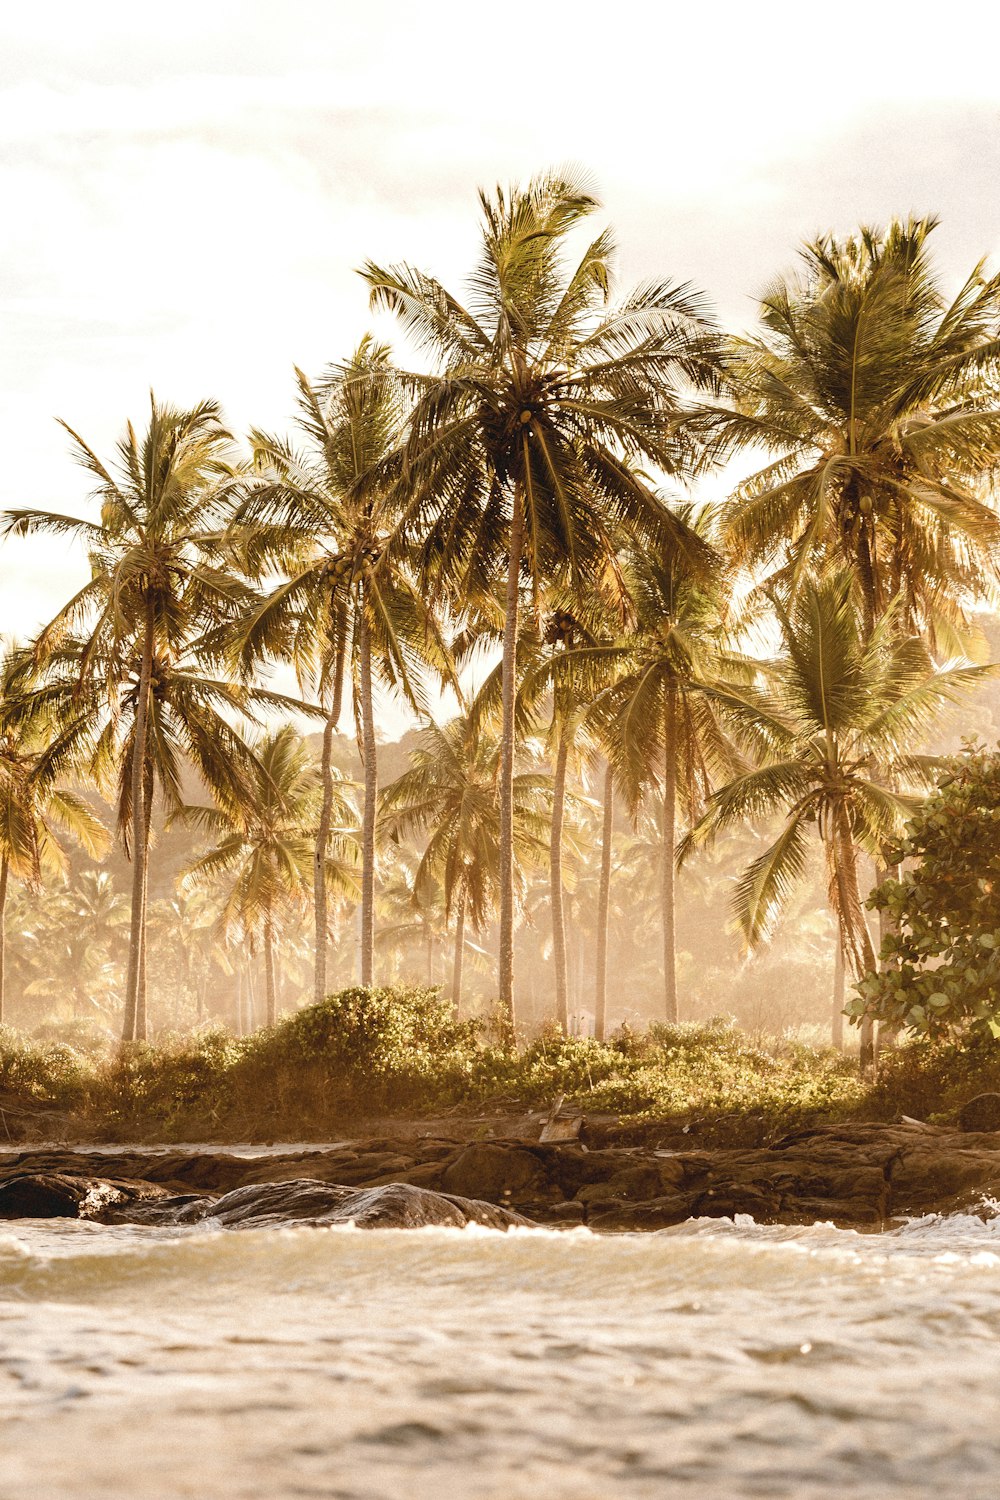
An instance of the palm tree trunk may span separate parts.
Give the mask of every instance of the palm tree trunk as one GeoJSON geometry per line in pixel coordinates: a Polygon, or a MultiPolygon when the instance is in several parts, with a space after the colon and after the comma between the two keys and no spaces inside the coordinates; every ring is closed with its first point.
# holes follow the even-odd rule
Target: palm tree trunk
{"type": "Polygon", "coordinates": [[[550,839],[550,903],[552,928],[556,1010],[556,1020],[564,1033],[568,1033],[568,991],[566,945],[562,871],[562,833],[564,814],[566,776],[569,748],[569,739],[564,727],[560,724],[553,782],[553,800],[550,839]]]}
{"type": "Polygon", "coordinates": [[[456,918],[456,929],[454,953],[452,989],[452,998],[456,1011],[460,1010],[462,993],[467,895],[463,882],[460,892],[459,903],[456,918]]]}
{"type": "Polygon", "coordinates": [[[835,940],[835,950],[832,1019],[831,1037],[832,1045],[839,1050],[843,1050],[844,1036],[845,972],[844,956],[838,929],[835,940]]]}
{"type": "Polygon", "coordinates": [[[599,889],[597,934],[595,1005],[595,1037],[600,1041],[605,1041],[607,1025],[607,955],[609,920],[614,802],[614,788],[612,770],[609,762],[605,771],[600,882],[599,889]]]}
{"type": "Polygon", "coordinates": [[[151,611],[148,606],[143,641],[132,753],[131,782],[132,846],[132,888],[129,945],[122,1040],[126,1042],[138,1038],[137,1025],[141,959],[144,939],[147,848],[146,844],[144,778],[147,716],[152,668],[153,646],[151,611]]]}
{"type": "Polygon", "coordinates": [[[514,812],[513,788],[515,748],[515,682],[520,569],[524,529],[523,499],[519,485],[514,494],[511,522],[503,643],[502,684],[501,768],[499,791],[500,834],[499,839],[499,881],[500,891],[498,981],[499,1001],[513,1031],[517,1021],[514,994],[514,847],[513,834],[514,812]]]}
{"type": "Polygon", "coordinates": [[[378,793],[377,758],[373,712],[370,633],[366,613],[366,590],[363,594],[358,624],[361,708],[365,795],[362,833],[361,971],[361,986],[370,986],[373,982],[374,935],[374,885],[375,831],[378,793]]]}
{"type": "Polygon", "coordinates": [[[248,959],[247,966],[247,981],[245,994],[246,1028],[247,1034],[252,1034],[256,1025],[256,1013],[253,959],[248,959]]]}
{"type": "MultiPolygon", "coordinates": [[[[848,826],[840,826],[833,852],[836,864],[834,873],[837,889],[842,939],[851,955],[853,966],[858,976],[876,968],[876,958],[861,901],[857,865],[857,852],[848,826]]],[[[874,1063],[874,1030],[871,1018],[865,1015],[861,1025],[860,1063],[863,1071],[870,1071],[874,1063]]],[[[842,812],[839,820],[842,825],[846,824],[846,817],[842,812]]]]}
{"type": "Polygon", "coordinates": [[[4,1024],[5,1014],[5,968],[6,946],[6,905],[9,877],[9,862],[5,857],[0,864],[0,1025],[4,1024]]]}
{"type": "Polygon", "coordinates": [[[142,936],[136,1009],[135,1038],[140,1041],[148,1038],[147,935],[148,887],[149,850],[153,794],[152,775],[144,786],[143,813],[143,835],[145,848],[143,862],[142,917],[142,936]]]}
{"type": "Polygon", "coordinates": [[[243,1000],[243,970],[241,961],[237,958],[235,977],[236,983],[235,989],[236,1001],[236,1028],[237,1036],[241,1037],[245,1035],[243,1000]]]}
{"type": "Polygon", "coordinates": [[[676,688],[670,684],[666,687],[664,721],[664,760],[662,850],[662,903],[665,1018],[669,1024],[678,1021],[678,1007],[676,975],[675,849],[676,833],[676,784],[677,762],[676,725],[676,688]]]}
{"type": "Polygon", "coordinates": [[[266,1026],[273,1027],[276,1021],[276,987],[275,964],[275,949],[273,923],[270,908],[265,912],[264,931],[266,1004],[266,1026]]]}
{"type": "Polygon", "coordinates": [[[314,965],[314,1000],[318,1003],[324,998],[327,990],[328,905],[326,881],[326,860],[332,816],[334,786],[332,770],[332,753],[333,741],[342,712],[347,620],[346,607],[341,603],[337,605],[334,684],[331,711],[324,727],[321,768],[322,784],[322,799],[314,860],[315,958],[314,965]]]}

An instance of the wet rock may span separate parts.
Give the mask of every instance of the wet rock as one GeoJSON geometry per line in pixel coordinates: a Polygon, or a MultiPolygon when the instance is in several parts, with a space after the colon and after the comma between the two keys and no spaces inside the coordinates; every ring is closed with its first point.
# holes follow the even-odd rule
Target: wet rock
{"type": "Polygon", "coordinates": [[[587,1216],[588,1227],[599,1232],[621,1232],[652,1231],[672,1226],[685,1221],[694,1215],[695,1198],[689,1194],[669,1194],[656,1199],[638,1203],[630,1203],[623,1200],[602,1202],[589,1208],[587,1216]]]}
{"type": "Polygon", "coordinates": [[[111,1205],[102,1217],[104,1222],[168,1225],[210,1221],[228,1228],[260,1228],[299,1223],[317,1226],[352,1223],[364,1228],[387,1227],[405,1228],[438,1225],[461,1227],[472,1222],[500,1230],[531,1222],[520,1215],[496,1205],[433,1192],[408,1184],[397,1183],[360,1190],[307,1179],[297,1179],[281,1183],[250,1184],[215,1198],[176,1197],[139,1205],[111,1205]]]}
{"type": "Polygon", "coordinates": [[[1000,1093],[988,1092],[974,1097],[963,1105],[958,1116],[958,1121],[961,1131],[968,1132],[983,1133],[1000,1131],[1000,1093]]]}
{"type": "Polygon", "coordinates": [[[547,1179],[538,1157],[527,1149],[491,1143],[477,1143],[466,1147],[442,1173],[441,1184],[445,1192],[496,1203],[528,1201],[539,1196],[541,1189],[547,1187],[547,1179]]]}
{"type": "Polygon", "coordinates": [[[13,1176],[0,1184],[0,1219],[41,1218],[79,1218],[100,1219],[106,1210],[166,1196],[163,1190],[150,1183],[83,1176],[66,1173],[51,1172],[13,1176]]]}

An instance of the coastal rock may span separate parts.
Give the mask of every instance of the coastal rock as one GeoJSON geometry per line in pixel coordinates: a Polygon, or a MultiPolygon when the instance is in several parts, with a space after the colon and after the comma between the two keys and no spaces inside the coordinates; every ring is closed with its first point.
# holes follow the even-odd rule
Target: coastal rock
{"type": "Polygon", "coordinates": [[[686,1217],[749,1214],[762,1223],[799,1224],[820,1221],[874,1230],[904,1216],[969,1208],[1000,1195],[1000,1134],[914,1124],[847,1121],[799,1129],[768,1145],[745,1148],[664,1149],[642,1145],[589,1147],[580,1143],[544,1143],[511,1138],[476,1142],[418,1137],[341,1142],[313,1150],[297,1147],[255,1155],[252,1151],[39,1148],[0,1151],[0,1216],[82,1214],[125,1222],[190,1223],[206,1217],[233,1224],[310,1223],[417,1224],[479,1222],[503,1227],[524,1217],[554,1225],[582,1223],[601,1231],[661,1228],[686,1217]]]}
{"type": "Polygon", "coordinates": [[[161,1188],[144,1181],[98,1178],[61,1172],[45,1172],[18,1175],[0,1183],[0,1219],[45,1218],[72,1218],[99,1219],[107,1210],[167,1196],[161,1188]]]}
{"type": "Polygon", "coordinates": [[[142,1205],[110,1204],[100,1218],[105,1222],[157,1225],[186,1224],[209,1221],[230,1228],[265,1228],[296,1223],[319,1226],[353,1223],[360,1228],[408,1228],[434,1226],[462,1227],[472,1222],[496,1229],[531,1223],[520,1215],[493,1204],[431,1192],[410,1184],[396,1183],[359,1190],[308,1179],[295,1179],[281,1183],[249,1184],[216,1198],[170,1197],[142,1205]]]}
{"type": "Polygon", "coordinates": [[[516,1146],[477,1143],[467,1146],[443,1172],[441,1182],[445,1192],[496,1203],[533,1201],[549,1186],[538,1156],[529,1150],[516,1146]]]}
{"type": "Polygon", "coordinates": [[[958,1116],[958,1123],[961,1130],[965,1132],[983,1133],[1000,1131],[1000,1093],[989,1092],[975,1096],[963,1105],[958,1116]]]}

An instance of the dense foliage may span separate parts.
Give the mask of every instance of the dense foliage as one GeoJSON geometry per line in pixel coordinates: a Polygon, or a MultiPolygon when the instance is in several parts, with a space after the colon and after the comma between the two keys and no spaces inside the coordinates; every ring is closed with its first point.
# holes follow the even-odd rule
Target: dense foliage
{"type": "Polygon", "coordinates": [[[549,1028],[519,1050],[504,1026],[457,1020],[453,1008],[436,990],[405,987],[394,989],[349,988],[243,1040],[214,1029],[95,1054],[66,1044],[32,1043],[7,1030],[0,1033],[0,1101],[9,1133],[50,1130],[57,1110],[60,1130],[121,1140],[321,1138],[390,1113],[487,1112],[515,1115],[548,1110],[556,1097],[639,1124],[647,1120],[672,1121],[703,1139],[758,1138],[820,1118],[835,1117],[856,1108],[863,1095],[856,1069],[834,1050],[750,1038],[729,1020],[656,1027],[641,1035],[624,1028],[606,1045],[549,1028]]]}
{"type": "Polygon", "coordinates": [[[1000,1039],[1000,752],[972,748],[950,761],[933,794],[918,808],[896,853],[901,860],[914,862],[899,878],[886,881],[874,892],[871,903],[891,920],[882,948],[882,968],[864,976],[850,1010],[931,1037],[975,1031],[1000,1039]]]}

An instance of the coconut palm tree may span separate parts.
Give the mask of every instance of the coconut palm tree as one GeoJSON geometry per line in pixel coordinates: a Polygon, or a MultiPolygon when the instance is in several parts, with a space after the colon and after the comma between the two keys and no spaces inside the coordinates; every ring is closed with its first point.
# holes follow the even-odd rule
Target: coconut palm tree
{"type": "Polygon", "coordinates": [[[79,1018],[86,1008],[103,1019],[106,1015],[109,997],[115,1004],[120,994],[129,922],[129,901],[116,888],[113,878],[107,870],[83,870],[47,896],[32,938],[41,956],[39,976],[28,984],[24,994],[45,996],[58,1004],[69,995],[74,1019],[79,1018]]]}
{"type": "MultiPolygon", "coordinates": [[[[231,804],[253,799],[260,768],[236,725],[265,709],[302,706],[297,701],[261,688],[245,688],[202,670],[202,653],[195,645],[174,656],[157,651],[149,665],[149,689],[144,718],[144,752],[141,776],[136,773],[141,698],[136,688],[141,669],[136,655],[130,660],[124,647],[99,648],[92,639],[69,636],[55,646],[50,642],[41,667],[33,666],[33,653],[26,653],[23,686],[26,700],[59,727],[45,753],[50,775],[68,762],[87,769],[114,804],[120,841],[135,866],[138,837],[145,841],[140,860],[147,866],[155,794],[157,790],[167,813],[186,803],[185,774],[191,766],[215,796],[231,804]],[[143,788],[139,817],[135,816],[134,790],[137,779],[143,788]],[[87,677],[81,682],[80,661],[87,658],[87,677]]],[[[147,1031],[146,966],[141,954],[133,1013],[126,1008],[123,1031],[125,1039],[144,1038],[147,1031]]]]}
{"type": "Polygon", "coordinates": [[[333,739],[341,719],[345,676],[351,687],[353,716],[366,776],[363,827],[361,983],[373,982],[375,825],[378,787],[373,692],[376,683],[400,693],[412,709],[422,710],[421,670],[429,663],[448,676],[448,653],[421,593],[406,570],[384,553],[392,522],[383,488],[368,481],[400,428],[404,410],[401,388],[385,347],[366,336],[347,363],[330,366],[322,380],[313,384],[298,370],[298,428],[307,445],[302,452],[280,438],[253,431],[254,461],[241,483],[242,498],[234,516],[231,536],[252,576],[284,572],[284,580],[240,620],[236,645],[243,668],[290,657],[304,688],[317,687],[325,712],[321,801],[314,864],[315,959],[314,992],[317,1002],[327,993],[328,918],[325,863],[336,791],[332,768],[333,739]]]}
{"type": "Polygon", "coordinates": [[[980,262],[953,300],[946,299],[929,261],[928,240],[937,220],[913,218],[839,240],[829,235],[803,247],[801,274],[777,282],[761,301],[761,333],[733,342],[729,362],[733,409],[719,416],[719,436],[731,447],[769,450],[773,461],[738,486],[725,515],[725,539],[738,564],[796,586],[809,568],[827,559],[849,567],[866,635],[897,596],[903,601],[894,616],[902,633],[921,633],[951,656],[967,604],[992,595],[1000,549],[1000,522],[982,484],[1000,470],[1000,276],[987,276],[980,262]]]}
{"type": "Polygon", "coordinates": [[[118,445],[117,463],[107,466],[77,433],[68,427],[78,461],[96,482],[93,495],[101,504],[98,522],[26,509],[7,512],[5,532],[19,536],[38,532],[66,536],[83,543],[90,558],[91,578],[43,632],[35,648],[40,659],[73,631],[79,640],[78,681],[119,703],[131,673],[136,753],[130,759],[131,783],[128,790],[133,876],[124,1037],[144,1034],[139,1004],[145,912],[150,790],[143,785],[156,670],[173,661],[206,629],[245,606],[245,589],[219,563],[214,541],[218,517],[216,498],[230,471],[231,441],[214,400],[183,410],[151,400],[149,424],[141,438],[130,423],[118,445]]]}
{"type": "MultiPolygon", "coordinates": [[[[818,832],[826,862],[830,905],[838,924],[840,947],[857,975],[875,967],[875,955],[862,907],[859,868],[860,851],[873,855],[899,836],[916,803],[914,796],[890,789],[894,783],[925,785],[937,762],[913,753],[914,742],[943,706],[990,668],[935,669],[925,644],[917,637],[901,638],[897,613],[905,614],[905,600],[890,608],[867,639],[853,603],[852,573],[844,569],[817,579],[805,578],[791,606],[774,601],[783,636],[783,655],[772,664],[764,685],[715,691],[729,722],[763,761],[711,793],[706,811],[683,843],[682,855],[734,824],[779,816],[783,822],[776,838],[746,869],[735,889],[734,910],[751,948],[767,939],[792,889],[805,873],[811,830],[818,832]]],[[[871,1037],[863,1036],[863,1062],[871,1062],[871,1037]]]]}
{"type": "MultiPolygon", "coordinates": [[[[381,815],[387,835],[398,839],[430,828],[430,835],[412,882],[415,893],[439,880],[442,889],[446,920],[456,917],[452,997],[460,1005],[467,922],[479,935],[495,910],[499,883],[500,818],[494,789],[502,749],[495,732],[491,734],[479,713],[463,710],[442,727],[432,721],[423,730],[409,769],[383,791],[381,815]]],[[[549,842],[545,805],[551,796],[551,779],[543,772],[528,766],[514,776],[514,846],[518,862],[515,868],[518,892],[524,894],[523,867],[543,860],[549,842]]]]}
{"type": "MultiPolygon", "coordinates": [[[[292,726],[288,725],[260,739],[254,747],[258,773],[251,798],[224,798],[215,807],[184,805],[173,815],[218,839],[213,848],[190,864],[182,880],[185,889],[196,890],[222,883],[226,887],[220,918],[224,932],[241,936],[252,953],[263,948],[266,996],[266,1025],[273,1025],[276,1018],[276,947],[287,913],[305,905],[312,890],[313,841],[312,828],[322,793],[321,774],[305,743],[292,726]]],[[[342,894],[357,894],[352,857],[356,849],[352,829],[356,816],[349,797],[349,783],[336,777],[333,805],[334,830],[323,873],[328,887],[342,894]]]]}
{"type": "MultiPolygon", "coordinates": [[[[712,785],[742,767],[741,759],[726,731],[720,706],[704,689],[749,671],[746,661],[727,644],[725,622],[729,610],[726,578],[720,566],[710,578],[691,566],[685,554],[673,550],[663,553],[633,552],[626,563],[635,624],[627,634],[572,649],[550,663],[548,673],[587,706],[585,720],[611,767],[611,784],[620,787],[634,820],[651,789],[658,789],[660,800],[660,874],[665,1017],[669,1022],[678,1019],[675,914],[675,855],[679,801],[690,826],[712,785]]],[[[707,536],[712,517],[685,508],[680,514],[695,535],[707,536]]],[[[614,816],[606,784],[605,801],[614,816]]]]}
{"type": "Polygon", "coordinates": [[[0,1025],[3,1021],[5,996],[6,908],[10,878],[33,890],[38,888],[43,871],[63,874],[67,862],[60,835],[69,834],[94,858],[102,857],[108,845],[108,830],[85,797],[61,783],[49,752],[53,735],[51,722],[23,692],[22,656],[14,649],[0,663],[0,1025]]]}
{"type": "Polygon", "coordinates": [[[407,376],[415,401],[406,441],[395,463],[401,540],[419,542],[429,584],[464,607],[502,590],[504,609],[500,807],[500,1000],[514,1019],[513,962],[514,864],[515,662],[524,582],[533,601],[546,580],[564,581],[579,594],[597,589],[625,608],[625,590],[616,555],[621,525],[648,544],[701,556],[704,550],[637,472],[640,464],[675,473],[689,460],[690,448],[683,440],[681,388],[714,378],[716,349],[700,299],[688,288],[660,282],[643,285],[616,307],[608,300],[614,243],[605,230],[571,267],[566,260],[569,237],[598,206],[584,185],[549,173],[520,188],[479,195],[483,217],[482,251],[464,304],[432,277],[409,266],[364,268],[373,306],[396,312],[408,336],[436,362],[433,374],[407,376]]]}

